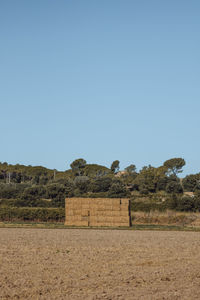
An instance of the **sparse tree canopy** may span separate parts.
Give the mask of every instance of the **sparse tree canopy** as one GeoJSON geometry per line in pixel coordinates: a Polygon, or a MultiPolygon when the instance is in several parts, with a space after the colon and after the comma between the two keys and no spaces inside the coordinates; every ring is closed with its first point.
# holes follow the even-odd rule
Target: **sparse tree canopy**
{"type": "Polygon", "coordinates": [[[119,170],[119,162],[120,164],[119,160],[117,160],[113,161],[113,163],[111,165],[111,170],[113,173],[117,173],[119,170]]]}
{"type": "Polygon", "coordinates": [[[184,159],[182,158],[173,158],[171,159],[170,159],[164,162],[164,167],[166,167],[168,175],[174,174],[173,175],[177,176],[177,174],[182,172],[183,165],[184,167],[185,165],[186,164],[184,159]]]}
{"type": "Polygon", "coordinates": [[[126,171],[130,174],[134,173],[136,170],[136,166],[133,164],[131,164],[131,165],[125,168],[125,172],[126,171]]]}
{"type": "Polygon", "coordinates": [[[71,168],[73,172],[79,174],[77,175],[81,175],[81,169],[85,167],[86,165],[86,160],[82,159],[82,158],[78,159],[77,159],[73,161],[70,165],[71,168]]]}

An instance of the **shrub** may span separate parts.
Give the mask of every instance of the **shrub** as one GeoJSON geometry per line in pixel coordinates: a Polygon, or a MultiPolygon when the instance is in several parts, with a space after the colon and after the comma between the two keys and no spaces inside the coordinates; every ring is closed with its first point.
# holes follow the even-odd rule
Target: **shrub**
{"type": "Polygon", "coordinates": [[[50,221],[59,222],[64,222],[65,216],[65,212],[64,208],[28,208],[26,207],[22,208],[6,207],[2,207],[0,210],[0,221],[29,221],[46,222],[50,221]]]}

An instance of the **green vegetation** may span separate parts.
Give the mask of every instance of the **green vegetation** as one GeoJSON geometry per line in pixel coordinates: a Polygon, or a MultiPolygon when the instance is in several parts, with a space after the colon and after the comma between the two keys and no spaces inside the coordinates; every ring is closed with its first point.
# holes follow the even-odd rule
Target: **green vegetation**
{"type": "Polygon", "coordinates": [[[67,197],[127,197],[131,199],[131,208],[135,211],[149,211],[154,210],[163,211],[167,209],[178,211],[200,211],[200,173],[189,175],[182,179],[177,176],[182,170],[185,164],[185,160],[181,158],[173,158],[166,161],[160,167],[144,166],[138,173],[135,164],[128,165],[124,171],[119,171],[119,160],[113,161],[110,168],[95,164],[88,164],[82,157],[72,162],[69,170],[62,172],[45,168],[41,166],[36,167],[20,165],[12,165],[5,163],[0,163],[0,202],[1,220],[7,219],[40,220],[62,220],[62,213],[55,209],[64,208],[64,199],[67,197]]]}
{"type": "Polygon", "coordinates": [[[6,222],[15,221],[23,221],[48,222],[64,222],[65,217],[65,213],[64,208],[27,208],[5,207],[1,207],[0,212],[0,221],[3,222],[8,221],[6,222]]]}

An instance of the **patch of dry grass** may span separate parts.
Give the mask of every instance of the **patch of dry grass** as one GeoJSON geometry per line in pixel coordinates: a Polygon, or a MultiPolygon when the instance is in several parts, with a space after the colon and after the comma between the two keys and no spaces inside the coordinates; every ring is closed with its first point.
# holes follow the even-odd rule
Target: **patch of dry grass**
{"type": "Polygon", "coordinates": [[[132,223],[135,224],[150,224],[169,225],[179,225],[183,226],[187,225],[188,226],[200,226],[200,213],[184,212],[178,212],[170,210],[168,210],[164,212],[157,211],[145,212],[133,212],[132,210],[132,223]]]}

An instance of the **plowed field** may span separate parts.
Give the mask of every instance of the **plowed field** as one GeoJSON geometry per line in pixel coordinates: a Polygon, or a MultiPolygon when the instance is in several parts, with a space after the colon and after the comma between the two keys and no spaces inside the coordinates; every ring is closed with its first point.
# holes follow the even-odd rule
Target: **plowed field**
{"type": "Polygon", "coordinates": [[[171,232],[111,230],[61,229],[2,229],[0,231],[0,299],[82,299],[142,299],[146,300],[165,299],[200,299],[200,233],[190,232],[171,232]]]}

